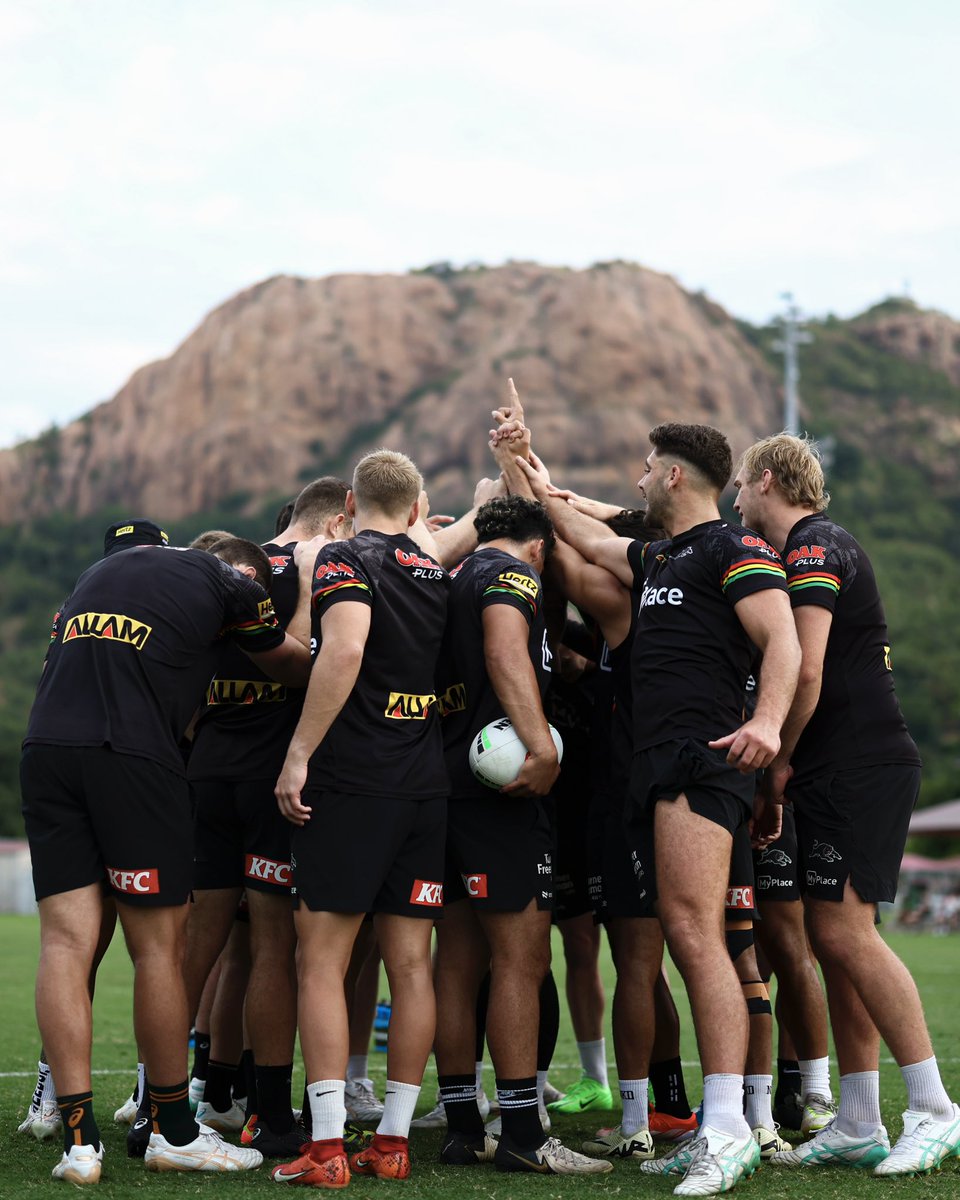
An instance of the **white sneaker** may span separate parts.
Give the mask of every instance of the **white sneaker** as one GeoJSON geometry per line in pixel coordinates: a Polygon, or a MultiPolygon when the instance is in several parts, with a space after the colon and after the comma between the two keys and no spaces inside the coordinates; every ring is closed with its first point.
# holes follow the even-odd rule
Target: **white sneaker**
{"type": "Polygon", "coordinates": [[[375,1094],[372,1080],[365,1078],[346,1081],[344,1096],[347,1118],[360,1123],[369,1123],[379,1120],[383,1115],[384,1107],[375,1094]]]}
{"type": "Polygon", "coordinates": [[[411,1128],[418,1129],[435,1129],[447,1127],[447,1120],[444,1105],[438,1100],[436,1106],[428,1112],[411,1121],[411,1128]]]}
{"type": "Polygon", "coordinates": [[[62,1155],[61,1161],[52,1169],[52,1178],[78,1185],[93,1184],[99,1182],[104,1151],[101,1143],[97,1149],[92,1145],[75,1145],[62,1155]]]}
{"type": "Polygon", "coordinates": [[[924,1175],[941,1166],[948,1158],[955,1157],[960,1158],[960,1107],[954,1103],[952,1117],[945,1121],[937,1121],[931,1113],[908,1110],[903,1114],[904,1126],[903,1132],[888,1156],[875,1166],[874,1174],[880,1176],[913,1175],[924,1175]]]}
{"type": "Polygon", "coordinates": [[[779,1135],[779,1126],[774,1123],[774,1128],[759,1126],[753,1128],[752,1134],[759,1148],[761,1160],[766,1160],[772,1158],[774,1154],[786,1152],[792,1150],[792,1144],[788,1142],[779,1135]]]}
{"type": "Polygon", "coordinates": [[[604,1134],[598,1134],[594,1140],[584,1142],[581,1147],[586,1154],[612,1158],[617,1157],[644,1160],[653,1159],[655,1151],[652,1135],[648,1129],[640,1130],[628,1135],[623,1134],[622,1127],[619,1126],[604,1134]]]}
{"type": "Polygon", "coordinates": [[[674,1190],[674,1196],[707,1196],[729,1191],[742,1179],[752,1176],[760,1164],[760,1149],[751,1132],[741,1139],[708,1126],[702,1126],[699,1134],[693,1141],[693,1155],[684,1177],[674,1190]]]}
{"type": "Polygon", "coordinates": [[[592,1158],[571,1150],[554,1137],[547,1139],[537,1150],[521,1152],[512,1150],[502,1141],[498,1144],[494,1159],[496,1167],[503,1171],[529,1171],[562,1175],[578,1175],[607,1173],[613,1169],[613,1163],[607,1159],[592,1158]]]}
{"type": "Polygon", "coordinates": [[[812,1093],[805,1098],[803,1105],[803,1111],[800,1127],[800,1132],[806,1135],[817,1133],[831,1123],[836,1116],[837,1108],[836,1104],[820,1094],[812,1093]]]}
{"type": "Polygon", "coordinates": [[[53,1101],[42,1101],[38,1104],[33,1101],[24,1120],[18,1127],[18,1133],[30,1133],[39,1141],[44,1141],[58,1134],[62,1127],[62,1118],[57,1104],[53,1101]]]}
{"type": "Polygon", "coordinates": [[[556,1102],[565,1098],[566,1094],[557,1088],[547,1079],[545,1082],[543,1092],[544,1102],[547,1104],[556,1102]]]}
{"type": "Polygon", "coordinates": [[[114,1119],[115,1123],[120,1124],[132,1125],[136,1119],[138,1108],[138,1100],[134,1092],[114,1114],[114,1119]]]}
{"type": "Polygon", "coordinates": [[[263,1156],[259,1151],[241,1146],[234,1146],[226,1142],[213,1130],[201,1125],[198,1137],[184,1146],[171,1145],[161,1134],[152,1133],[144,1158],[147,1170],[164,1171],[234,1172],[255,1169],[263,1163],[263,1156]]]}
{"type": "Polygon", "coordinates": [[[188,1090],[188,1100],[192,1112],[196,1113],[199,1105],[203,1100],[206,1080],[191,1077],[189,1081],[188,1090]]]}
{"type": "Polygon", "coordinates": [[[768,1161],[776,1165],[813,1167],[827,1165],[846,1165],[863,1168],[874,1167],[884,1160],[890,1154],[890,1146],[886,1131],[881,1125],[870,1135],[863,1137],[847,1135],[831,1123],[809,1140],[788,1151],[774,1154],[768,1161]]]}
{"type": "Polygon", "coordinates": [[[217,1112],[209,1102],[201,1101],[198,1105],[196,1112],[197,1124],[206,1127],[219,1134],[232,1134],[241,1131],[245,1123],[245,1109],[235,1101],[231,1102],[230,1108],[224,1112],[217,1112]]]}
{"type": "Polygon", "coordinates": [[[696,1139],[690,1138],[676,1144],[669,1152],[658,1158],[640,1162],[640,1172],[656,1175],[684,1175],[694,1156],[696,1139]]]}

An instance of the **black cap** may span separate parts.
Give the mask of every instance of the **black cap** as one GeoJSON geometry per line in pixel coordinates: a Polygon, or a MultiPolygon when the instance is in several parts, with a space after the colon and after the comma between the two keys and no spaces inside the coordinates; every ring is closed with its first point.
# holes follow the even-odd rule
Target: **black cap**
{"type": "Polygon", "coordinates": [[[116,523],[107,529],[104,539],[104,557],[118,551],[139,546],[164,546],[168,544],[168,535],[153,522],[147,519],[135,518],[116,523]]]}

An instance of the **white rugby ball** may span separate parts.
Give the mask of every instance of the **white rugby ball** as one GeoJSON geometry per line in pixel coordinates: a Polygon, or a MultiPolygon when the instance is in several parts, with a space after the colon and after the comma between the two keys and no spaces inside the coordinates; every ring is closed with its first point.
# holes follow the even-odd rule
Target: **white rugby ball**
{"type": "MultiPolygon", "coordinates": [[[[472,740],[469,752],[469,766],[478,781],[491,788],[498,789],[516,779],[527,756],[527,750],[515,730],[509,718],[503,717],[484,726],[472,740]]],[[[550,730],[560,761],[563,754],[563,744],[559,732],[550,724],[550,730]]]]}

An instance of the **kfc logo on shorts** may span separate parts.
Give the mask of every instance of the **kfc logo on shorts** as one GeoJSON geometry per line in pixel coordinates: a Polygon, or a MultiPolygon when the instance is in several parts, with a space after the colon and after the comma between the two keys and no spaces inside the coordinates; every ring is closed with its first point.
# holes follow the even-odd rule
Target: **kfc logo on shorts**
{"type": "Polygon", "coordinates": [[[245,876],[249,878],[273,883],[285,887],[290,887],[292,882],[291,869],[291,863],[275,861],[248,853],[245,857],[245,876]]]}
{"type": "Polygon", "coordinates": [[[441,907],[443,902],[443,884],[438,882],[428,882],[420,880],[415,880],[410,897],[410,903],[420,905],[435,907],[441,907]]]}
{"type": "Polygon", "coordinates": [[[158,894],[160,890],[159,875],[158,868],[124,870],[106,867],[111,887],[118,892],[130,895],[137,895],[158,894]]]}
{"type": "Polygon", "coordinates": [[[488,892],[487,875],[484,873],[461,875],[467,895],[472,898],[488,898],[488,892]]]}
{"type": "Polygon", "coordinates": [[[754,905],[754,890],[752,885],[746,886],[736,886],[728,888],[725,905],[726,909],[752,909],[754,905]]]}

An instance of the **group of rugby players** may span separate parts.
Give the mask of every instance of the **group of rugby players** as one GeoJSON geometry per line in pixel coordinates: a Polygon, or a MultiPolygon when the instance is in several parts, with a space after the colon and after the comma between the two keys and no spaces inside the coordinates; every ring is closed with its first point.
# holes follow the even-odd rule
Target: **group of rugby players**
{"type": "Polygon", "coordinates": [[[418,1122],[443,1124],[442,1163],[554,1174],[603,1174],[619,1159],[637,1159],[640,1172],[678,1176],[676,1195],[726,1192],[765,1160],[786,1166],[856,1165],[886,1176],[921,1173],[960,1153],[960,1111],[943,1090],[913,979],[875,930],[875,903],[892,899],[921,767],[894,693],[884,617],[869,559],[851,536],[824,515],[828,499],[814,446],[788,434],[765,439],[745,452],[734,479],[741,527],[722,520],[717,503],[734,470],[727,439],[707,425],[657,425],[639,485],[646,512],[628,512],[557,489],[537,456],[512,382],[490,439],[500,479],[480,482],[472,511],[458,521],[429,517],[420,474],[404,454],[378,449],[359,461],[350,486],[328,477],[306,487],[265,547],[218,532],[187,549],[171,549],[157,526],[137,519],[108,529],[104,557],[85,572],[58,614],[24,745],[21,788],[42,929],[36,1003],[45,1061],[23,1130],[64,1139],[54,1177],[81,1184],[99,1181],[103,1154],[91,1092],[91,998],[95,973],[119,917],[135,970],[134,1021],[141,1068],[136,1095],[117,1115],[134,1122],[127,1145],[155,1171],[239,1171],[276,1157],[275,1182],[341,1188],[356,1174],[403,1180],[410,1172],[408,1137],[430,1051],[438,1070],[438,1108],[418,1122]],[[570,1004],[584,1076],[550,1107],[561,1113],[609,1108],[597,926],[606,927],[617,972],[612,1024],[623,1119],[575,1152],[550,1135],[543,1091],[559,1018],[549,959],[552,914],[563,930],[570,1004]],[[393,1001],[383,1104],[367,1078],[363,1008],[375,941],[393,1001]],[[507,716],[528,752],[515,782],[493,791],[471,772],[467,751],[481,728],[507,716]],[[688,990],[704,1076],[702,1110],[691,1114],[680,1069],[677,1019],[661,964],[665,942],[688,990]],[[900,1064],[909,1104],[892,1150],[879,1114],[879,1038],[900,1064]],[[783,1061],[778,1116],[810,1138],[793,1147],[780,1136],[773,1114],[769,970],[776,972],[783,1061]],[[188,1027],[194,1017],[214,1031],[195,1118],[186,1070],[188,1027]],[[813,954],[822,968],[840,1072],[839,1105],[831,1097],[824,1002],[813,954]],[[494,1129],[477,1067],[484,1035],[494,1064],[499,1117],[494,1129]],[[298,1029],[307,1082],[301,1115],[292,1108],[291,1074],[298,1029]],[[567,735],[563,775],[546,715],[567,735]],[[249,1066],[245,1087],[233,1082],[241,1036],[249,1066]],[[248,923],[249,964],[238,946],[238,905],[248,923]],[[347,1124],[379,1118],[372,1140],[347,1124]],[[797,1059],[796,1088],[786,1082],[786,1059],[797,1059]]]}

